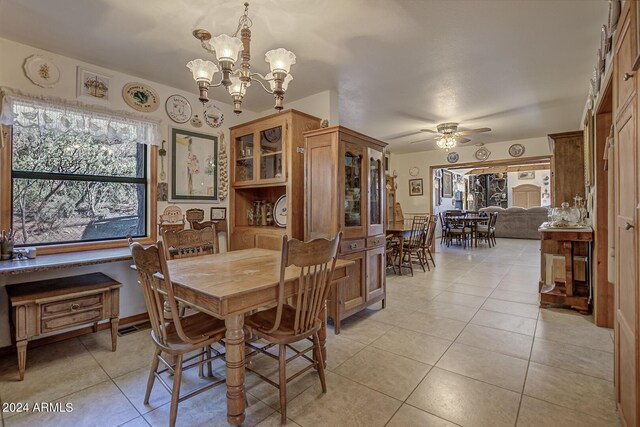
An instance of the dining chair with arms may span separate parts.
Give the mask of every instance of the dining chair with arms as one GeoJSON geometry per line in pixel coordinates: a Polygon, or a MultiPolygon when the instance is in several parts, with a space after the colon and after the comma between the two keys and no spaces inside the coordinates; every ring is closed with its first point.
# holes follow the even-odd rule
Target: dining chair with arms
{"type": "Polygon", "coordinates": [[[410,234],[404,241],[402,257],[399,262],[399,268],[401,268],[406,261],[411,272],[412,277],[413,275],[413,259],[416,258],[425,273],[426,271],[422,254],[422,246],[425,235],[428,220],[426,216],[414,216],[410,234]]]}
{"type": "Polygon", "coordinates": [[[248,344],[254,351],[247,356],[249,358],[260,352],[279,361],[279,379],[277,383],[246,366],[248,371],[253,372],[266,382],[279,389],[281,420],[282,424],[286,424],[286,384],[313,367],[318,370],[323,393],[327,392],[324,369],[324,365],[318,333],[324,320],[320,316],[328,295],[342,235],[340,232],[334,240],[320,239],[304,242],[294,239],[288,240],[287,236],[283,236],[282,245],[282,257],[278,290],[278,302],[276,307],[257,312],[245,318],[245,326],[251,334],[268,342],[264,347],[248,344]],[[299,270],[296,293],[291,299],[292,304],[287,303],[285,296],[285,280],[288,268],[293,267],[299,270]],[[311,363],[288,379],[286,376],[286,364],[300,356],[311,363]],[[300,351],[291,345],[302,340],[311,340],[312,346],[300,351]],[[279,348],[278,356],[266,351],[277,344],[279,348]],[[287,349],[293,351],[294,355],[287,358],[287,349]],[[312,358],[306,355],[312,350],[312,358]]]}
{"type": "Polygon", "coordinates": [[[210,383],[180,396],[180,389],[183,372],[194,367],[202,367],[205,363],[208,368],[208,375],[212,375],[211,362],[225,356],[210,346],[223,340],[226,332],[224,321],[200,312],[184,318],[178,317],[178,307],[164,253],[163,242],[144,248],[138,243],[132,243],[130,247],[147,309],[152,330],[151,336],[156,348],[153,357],[144,399],[144,403],[148,405],[151,392],[156,378],[171,395],[169,426],[175,426],[179,402],[212,388],[225,383],[225,379],[217,379],[210,383]],[[169,385],[161,376],[165,371],[173,375],[173,384],[169,385]],[[166,320],[164,309],[165,301],[170,305],[171,320],[166,320]],[[162,353],[172,356],[173,362],[168,361],[162,353]],[[160,363],[165,367],[159,370],[160,363]]]}

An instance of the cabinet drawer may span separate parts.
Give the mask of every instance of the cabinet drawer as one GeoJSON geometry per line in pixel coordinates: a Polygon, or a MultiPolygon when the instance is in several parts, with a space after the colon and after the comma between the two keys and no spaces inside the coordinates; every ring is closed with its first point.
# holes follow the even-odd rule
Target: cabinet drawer
{"type": "Polygon", "coordinates": [[[366,244],[367,248],[377,247],[380,246],[384,246],[386,241],[386,239],[384,235],[380,235],[378,236],[370,237],[366,239],[366,244]]]}
{"type": "Polygon", "coordinates": [[[340,246],[340,253],[347,253],[356,251],[361,250],[365,248],[365,239],[358,239],[354,240],[351,240],[343,241],[340,246]]]}
{"type": "Polygon", "coordinates": [[[97,308],[102,306],[103,302],[103,293],[86,296],[43,304],[41,306],[41,315],[43,319],[49,317],[75,313],[81,311],[91,308],[97,308]]]}
{"type": "Polygon", "coordinates": [[[58,317],[41,320],[41,333],[46,333],[60,329],[83,325],[88,323],[92,323],[97,321],[102,320],[103,311],[102,308],[98,308],[82,312],[70,314],[58,317]]]}

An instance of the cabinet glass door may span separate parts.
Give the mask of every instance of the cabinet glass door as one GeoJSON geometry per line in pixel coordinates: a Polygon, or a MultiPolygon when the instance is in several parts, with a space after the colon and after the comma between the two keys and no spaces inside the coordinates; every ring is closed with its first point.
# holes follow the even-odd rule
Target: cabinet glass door
{"type": "Polygon", "coordinates": [[[254,179],[254,134],[248,134],[248,135],[237,137],[235,143],[235,182],[250,181],[254,179]]]}
{"type": "Polygon", "coordinates": [[[283,177],[283,154],[282,131],[282,126],[278,126],[266,130],[260,131],[260,149],[259,153],[260,159],[260,179],[277,179],[283,177]]]}
{"type": "Polygon", "coordinates": [[[381,175],[382,171],[380,159],[370,157],[369,162],[369,225],[378,225],[382,224],[382,208],[381,203],[382,199],[381,182],[381,175]]]}
{"type": "Polygon", "coordinates": [[[345,225],[347,227],[361,226],[362,222],[361,213],[361,194],[362,172],[362,157],[346,151],[344,160],[345,166],[345,197],[344,201],[345,225]]]}

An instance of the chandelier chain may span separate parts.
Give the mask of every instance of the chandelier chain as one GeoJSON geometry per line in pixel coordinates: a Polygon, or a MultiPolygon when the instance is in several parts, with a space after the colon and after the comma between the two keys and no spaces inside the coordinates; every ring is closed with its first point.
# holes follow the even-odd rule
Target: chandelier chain
{"type": "Polygon", "coordinates": [[[243,15],[239,18],[238,25],[236,30],[233,34],[233,37],[237,37],[238,33],[243,29],[250,29],[253,24],[252,20],[249,18],[248,13],[249,3],[247,2],[243,4],[245,7],[243,15]]]}

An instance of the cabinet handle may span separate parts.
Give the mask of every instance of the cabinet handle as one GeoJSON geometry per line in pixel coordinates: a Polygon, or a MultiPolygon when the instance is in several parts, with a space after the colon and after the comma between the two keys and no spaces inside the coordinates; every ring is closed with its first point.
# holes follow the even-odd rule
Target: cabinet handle
{"type": "Polygon", "coordinates": [[[625,231],[626,230],[629,230],[633,228],[634,228],[634,226],[628,222],[626,222],[624,226],[625,231]]]}
{"type": "Polygon", "coordinates": [[[73,303],[70,308],[71,308],[71,311],[76,311],[80,308],[80,304],[77,303],[73,303]]]}
{"type": "Polygon", "coordinates": [[[358,246],[357,243],[351,243],[349,246],[350,249],[353,250],[357,249],[358,246]]]}
{"type": "Polygon", "coordinates": [[[628,81],[632,76],[633,78],[633,74],[628,73],[624,73],[623,76],[623,81],[628,81]]]}

